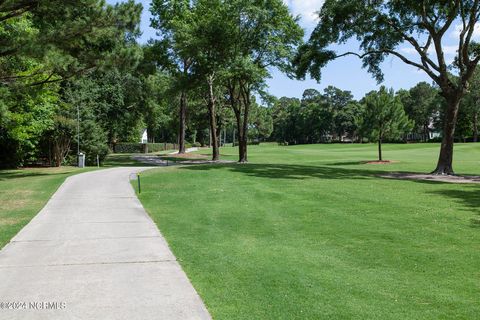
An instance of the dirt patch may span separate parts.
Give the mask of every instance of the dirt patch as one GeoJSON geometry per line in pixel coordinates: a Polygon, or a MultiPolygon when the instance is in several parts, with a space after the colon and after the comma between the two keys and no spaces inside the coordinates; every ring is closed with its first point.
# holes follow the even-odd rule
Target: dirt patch
{"type": "Polygon", "coordinates": [[[381,165],[383,165],[397,163],[400,161],[390,160],[385,160],[383,161],[366,161],[362,163],[366,164],[381,165]]]}
{"type": "Polygon", "coordinates": [[[414,173],[390,173],[386,174],[383,174],[379,177],[395,179],[412,180],[426,181],[441,182],[453,183],[464,184],[480,184],[480,176],[464,176],[456,175],[454,176],[440,175],[422,174],[414,173]]]}

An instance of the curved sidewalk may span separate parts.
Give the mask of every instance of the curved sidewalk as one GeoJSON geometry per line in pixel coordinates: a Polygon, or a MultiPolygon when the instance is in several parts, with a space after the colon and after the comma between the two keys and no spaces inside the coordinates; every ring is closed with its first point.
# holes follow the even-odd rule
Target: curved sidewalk
{"type": "Polygon", "coordinates": [[[80,174],[67,179],[42,210],[0,253],[0,319],[143,319],[210,319],[208,312],[155,225],[137,198],[130,184],[129,176],[147,168],[115,168],[80,174]]]}

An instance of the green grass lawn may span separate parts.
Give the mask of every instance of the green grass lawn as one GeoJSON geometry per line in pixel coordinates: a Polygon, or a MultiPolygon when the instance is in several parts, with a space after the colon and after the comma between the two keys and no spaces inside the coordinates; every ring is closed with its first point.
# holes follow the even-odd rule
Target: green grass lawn
{"type": "MultiPolygon", "coordinates": [[[[142,191],[140,199],[165,236],[178,259],[215,319],[480,319],[480,185],[465,185],[385,179],[377,177],[377,173],[388,171],[428,172],[434,169],[439,149],[437,144],[414,145],[385,145],[385,159],[400,161],[390,165],[368,165],[361,162],[376,159],[376,147],[372,145],[320,145],[283,147],[268,145],[249,148],[250,164],[202,165],[153,169],[142,174],[142,191]]],[[[460,144],[456,147],[455,170],[463,174],[480,174],[480,144],[460,144]]],[[[236,149],[224,147],[221,151],[226,159],[236,159],[236,149]]]]}
{"type": "Polygon", "coordinates": [[[0,249],[9,242],[11,238],[33,218],[42,208],[53,194],[68,176],[93,169],[91,168],[80,169],[73,167],[63,167],[61,168],[33,168],[13,170],[0,170],[0,249]]]}

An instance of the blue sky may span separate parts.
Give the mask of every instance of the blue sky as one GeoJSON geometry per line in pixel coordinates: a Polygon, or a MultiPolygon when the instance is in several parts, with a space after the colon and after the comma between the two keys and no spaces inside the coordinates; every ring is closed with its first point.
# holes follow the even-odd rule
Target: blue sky
{"type": "MultiPolygon", "coordinates": [[[[322,81],[318,83],[310,78],[304,81],[292,80],[276,70],[271,70],[272,78],[267,81],[270,93],[276,96],[301,97],[305,89],[312,88],[320,91],[330,85],[352,92],[356,99],[360,99],[365,93],[378,88],[378,84],[366,70],[362,69],[360,59],[353,57],[346,57],[330,63],[322,72],[322,81]]],[[[385,75],[385,80],[382,84],[397,90],[403,88],[407,89],[422,81],[432,82],[430,78],[423,73],[393,57],[388,57],[381,67],[385,75]]],[[[324,0],[283,0],[289,7],[293,14],[301,17],[300,23],[306,32],[307,38],[316,24],[316,13],[322,6],[324,0]]],[[[150,26],[149,0],[136,0],[144,5],[141,27],[143,33],[139,41],[143,43],[156,36],[155,31],[150,26]]],[[[455,52],[455,27],[446,38],[445,46],[448,59],[453,59],[455,52]]],[[[346,47],[337,47],[339,52],[356,48],[355,42],[350,42],[346,47]]],[[[401,49],[403,53],[414,58],[415,56],[411,48],[405,47],[401,49]]],[[[480,27],[475,34],[480,39],[480,27]]],[[[120,2],[115,0],[106,0],[110,3],[120,2]]]]}

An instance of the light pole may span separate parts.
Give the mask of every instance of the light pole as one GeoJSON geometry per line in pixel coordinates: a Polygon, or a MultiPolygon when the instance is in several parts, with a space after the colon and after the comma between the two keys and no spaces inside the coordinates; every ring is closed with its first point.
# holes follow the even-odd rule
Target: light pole
{"type": "Polygon", "coordinates": [[[79,143],[80,139],[79,135],[80,127],[80,117],[79,106],[77,103],[77,157],[79,156],[80,152],[80,148],[79,143]]]}
{"type": "Polygon", "coordinates": [[[77,105],[77,167],[82,168],[84,168],[85,164],[85,155],[80,153],[80,112],[79,105],[77,105]]]}

